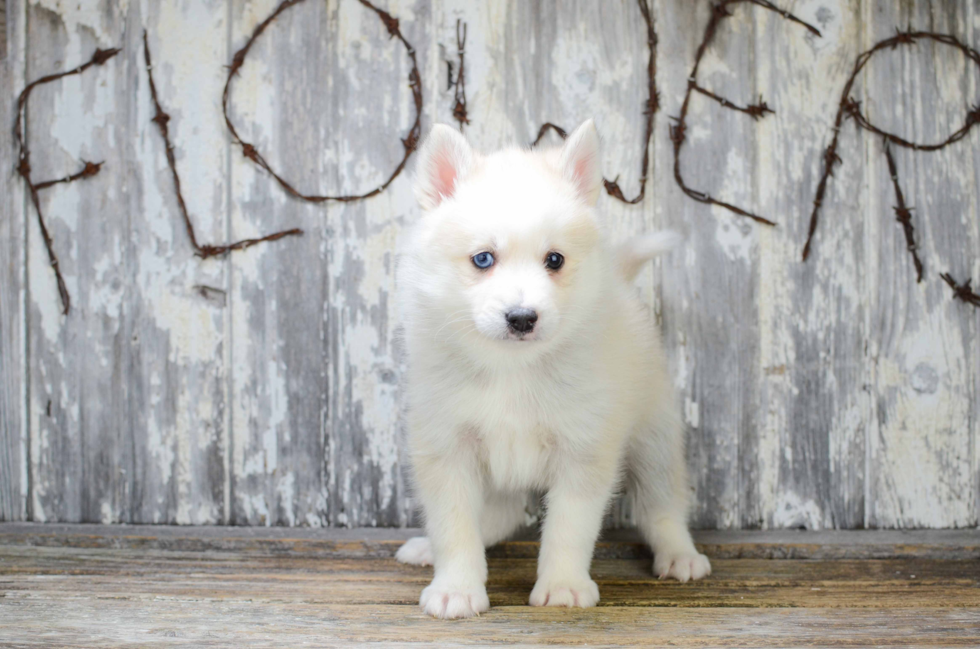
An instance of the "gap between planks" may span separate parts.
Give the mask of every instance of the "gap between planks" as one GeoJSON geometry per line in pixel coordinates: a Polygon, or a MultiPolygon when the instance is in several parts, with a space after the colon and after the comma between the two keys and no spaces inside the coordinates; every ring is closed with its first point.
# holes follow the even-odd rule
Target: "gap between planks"
{"type": "MultiPolygon", "coordinates": [[[[424,534],[420,529],[370,528],[306,528],[65,524],[0,523],[0,545],[90,547],[200,551],[250,551],[293,552],[315,556],[379,558],[391,557],[405,539],[424,534]]],[[[953,560],[980,559],[980,529],[955,530],[694,531],[695,542],[710,558],[808,559],[870,559],[923,558],[953,560]]],[[[603,533],[596,549],[596,559],[650,557],[649,551],[633,530],[610,530],[603,533]]],[[[526,530],[514,540],[500,544],[489,550],[490,557],[531,558],[537,556],[538,545],[532,530],[526,530]]]]}

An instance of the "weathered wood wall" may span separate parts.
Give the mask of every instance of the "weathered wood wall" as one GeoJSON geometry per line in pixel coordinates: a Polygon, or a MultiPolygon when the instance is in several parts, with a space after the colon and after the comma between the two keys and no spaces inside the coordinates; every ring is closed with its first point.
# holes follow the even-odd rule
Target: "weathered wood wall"
{"type": "MultiPolygon", "coordinates": [[[[406,173],[380,196],[356,203],[312,205],[291,199],[230,142],[220,112],[226,64],[277,2],[225,0],[9,0],[5,58],[0,64],[0,184],[0,520],[333,526],[404,525],[412,519],[400,455],[398,315],[392,308],[394,252],[400,231],[418,216],[406,173]],[[74,306],[64,317],[36,220],[19,177],[11,135],[16,95],[31,78],[77,66],[99,46],[124,50],[107,64],[36,90],[30,101],[28,123],[35,179],[62,177],[85,160],[106,161],[99,176],[44,191],[42,200],[74,306]],[[216,259],[198,260],[186,238],[150,101],[141,40],[147,28],[156,82],[167,111],[185,196],[201,242],[222,242],[298,225],[307,234],[216,259]]],[[[938,153],[895,150],[927,274],[919,285],[892,210],[895,201],[880,139],[847,123],[810,261],[799,261],[812,202],[843,85],[858,53],[910,24],[980,46],[980,2],[973,0],[781,0],[784,6],[823,31],[821,39],[759,7],[737,5],[702,62],[699,83],[743,105],[763,96],[776,113],[758,121],[694,95],[682,163],[689,185],[779,221],[772,229],[687,199],[674,182],[669,116],[677,114],[710,8],[707,0],[652,0],[660,42],[657,80],[662,102],[652,144],[651,185],[642,204],[629,207],[604,195],[600,203],[614,238],[666,226],[685,233],[687,245],[641,278],[637,288],[661,320],[689,430],[698,527],[975,527],[980,509],[980,311],[954,298],[937,273],[980,278],[980,129],[938,153]]],[[[542,121],[570,126],[594,114],[605,141],[604,170],[633,196],[639,175],[647,53],[645,28],[635,1],[380,1],[418,52],[425,101],[423,124],[452,120],[445,60],[455,61],[455,20],[467,21],[468,136],[483,149],[533,139],[542,121]]],[[[256,44],[232,90],[232,113],[241,133],[304,192],[354,192],[378,185],[402,156],[401,142],[414,118],[406,55],[375,16],[351,0],[310,0],[286,11],[256,44]]],[[[914,141],[939,141],[962,125],[967,108],[978,103],[978,70],[955,49],[924,42],[881,54],[861,74],[853,92],[873,121],[914,141]]],[[[630,518],[626,502],[613,510],[613,523],[630,518]]]]}

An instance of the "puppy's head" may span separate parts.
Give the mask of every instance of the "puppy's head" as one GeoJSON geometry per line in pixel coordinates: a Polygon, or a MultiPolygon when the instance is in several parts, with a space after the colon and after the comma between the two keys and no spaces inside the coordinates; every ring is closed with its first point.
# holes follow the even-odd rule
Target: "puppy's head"
{"type": "Polygon", "coordinates": [[[593,208],[601,188],[599,141],[591,119],[574,131],[560,148],[538,152],[514,148],[483,156],[474,151],[456,130],[444,125],[436,125],[420,150],[415,192],[425,213],[413,244],[411,273],[418,306],[425,310],[427,325],[440,336],[473,338],[497,348],[522,349],[541,348],[571,330],[602,317],[592,308],[599,292],[600,234],[593,208]]]}

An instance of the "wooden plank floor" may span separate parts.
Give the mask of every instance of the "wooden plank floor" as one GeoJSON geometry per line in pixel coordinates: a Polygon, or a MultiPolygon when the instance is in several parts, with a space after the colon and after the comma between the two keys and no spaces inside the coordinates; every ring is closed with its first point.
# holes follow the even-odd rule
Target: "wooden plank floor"
{"type": "Polygon", "coordinates": [[[980,533],[976,530],[940,532],[703,533],[697,539],[713,561],[713,575],[697,583],[660,582],[651,578],[649,554],[629,536],[605,540],[598,549],[593,571],[603,598],[598,608],[586,610],[538,609],[525,606],[534,581],[536,542],[515,541],[491,550],[489,592],[492,610],[478,619],[450,622],[429,619],[417,610],[417,597],[430,578],[430,569],[399,565],[392,558],[395,548],[412,532],[401,530],[269,530],[209,528],[0,525],[0,647],[110,647],[133,646],[212,647],[497,646],[503,645],[745,647],[835,646],[980,646],[980,533]]]}

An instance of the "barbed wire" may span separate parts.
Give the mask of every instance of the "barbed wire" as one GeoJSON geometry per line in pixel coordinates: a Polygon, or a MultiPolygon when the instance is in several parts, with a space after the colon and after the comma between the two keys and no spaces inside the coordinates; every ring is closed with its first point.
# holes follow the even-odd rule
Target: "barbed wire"
{"type": "Polygon", "coordinates": [[[967,303],[971,304],[976,307],[980,307],[980,296],[973,291],[971,285],[971,279],[967,279],[962,285],[957,283],[955,279],[948,273],[941,273],[940,276],[953,290],[955,298],[967,303]]]}
{"type": "Polygon", "coordinates": [[[453,115],[455,120],[459,123],[460,131],[463,131],[464,124],[469,124],[467,109],[467,103],[465,85],[465,47],[467,35],[467,24],[457,18],[456,28],[457,50],[459,64],[459,68],[454,85],[454,97],[455,103],[453,109],[453,115]]]}
{"type": "Polygon", "coordinates": [[[817,28],[766,0],[724,0],[712,7],[712,14],[705,29],[704,36],[697,50],[694,63],[688,79],[687,90],[678,116],[672,118],[676,123],[670,127],[670,138],[673,144],[674,160],[674,177],[677,184],[687,196],[698,202],[717,206],[765,225],[776,226],[775,222],[731,203],[715,198],[705,192],[691,188],[686,182],[681,167],[680,154],[687,137],[687,122],[692,94],[696,92],[717,102],[725,108],[744,113],[757,120],[775,112],[760,96],[758,103],[746,106],[741,106],[705,88],[698,83],[697,76],[703,57],[714,40],[719,26],[723,20],[734,15],[728,10],[731,6],[739,4],[752,4],[777,14],[786,20],[802,25],[818,37],[823,36],[817,28]]]}
{"type": "Polygon", "coordinates": [[[30,160],[31,153],[28,140],[27,125],[27,112],[28,100],[34,88],[74,75],[80,75],[93,66],[101,66],[121,52],[118,47],[108,49],[97,49],[87,62],[68,71],[46,75],[29,83],[18,96],[16,117],[14,127],[14,136],[18,146],[18,165],[15,170],[24,179],[37,215],[37,219],[45,245],[50,266],[55,274],[63,315],[69,315],[71,304],[70,294],[60,269],[60,263],[54,248],[53,239],[47,227],[41,205],[39,192],[59,184],[65,184],[92,177],[99,173],[104,162],[96,163],[82,160],[83,166],[80,171],[62,178],[35,183],[32,179],[30,160]]]}
{"type": "Polygon", "coordinates": [[[897,221],[902,225],[908,250],[912,257],[917,276],[917,283],[921,283],[923,276],[923,265],[918,255],[914,234],[914,228],[911,221],[912,209],[906,205],[904,195],[898,179],[897,166],[887,141],[884,148],[890,177],[896,194],[897,205],[893,208],[895,212],[897,221]]]}
{"type": "Polygon", "coordinates": [[[151,98],[155,112],[152,122],[156,124],[164,142],[166,157],[173,181],[179,210],[189,239],[196,255],[203,259],[223,255],[236,250],[243,250],[260,243],[276,241],[288,236],[302,236],[303,230],[296,228],[277,232],[257,238],[246,239],[227,244],[215,245],[199,243],[182,193],[180,176],[177,169],[174,148],[169,135],[169,127],[170,115],[164,111],[160,103],[153,75],[152,59],[146,29],[143,33],[144,56],[151,98]]]}
{"type": "Polygon", "coordinates": [[[391,37],[401,42],[405,49],[411,62],[411,69],[408,77],[414,100],[415,118],[407,136],[401,140],[404,148],[404,155],[388,178],[377,187],[361,194],[319,195],[303,193],[278,174],[253,144],[242,139],[229,116],[230,92],[232,81],[244,63],[252,46],[270,24],[288,9],[306,0],[284,0],[268,17],[257,26],[244,46],[234,54],[228,73],[222,96],[222,106],[225,122],[235,144],[241,146],[243,155],[268,172],[288,194],[300,200],[313,203],[320,203],[328,201],[351,202],[375,196],[385,190],[403,170],[417,146],[421,136],[422,90],[415,49],[401,33],[398,19],[387,12],[378,8],[367,0],[357,0],[365,7],[376,13],[391,37]]]}
{"type": "MultiPolygon", "coordinates": [[[[806,241],[801,258],[806,261],[810,253],[829,179],[833,174],[834,167],[843,163],[837,152],[841,129],[846,118],[851,118],[858,127],[883,137],[887,143],[918,151],[934,152],[942,149],[964,138],[980,120],[980,106],[968,108],[964,125],[941,143],[923,144],[912,142],[879,128],[870,122],[862,112],[860,104],[851,94],[858,75],[875,54],[887,48],[894,49],[901,45],[913,45],[923,38],[957,48],[980,68],[980,54],[951,35],[920,31],[914,31],[909,28],[906,32],[897,31],[895,36],[880,41],[871,48],[858,56],[842,93],[833,129],[833,137],[830,144],[823,154],[824,170],[817,187],[806,241]]],[[[914,254],[915,248],[909,247],[914,254]]]]}
{"type": "MultiPolygon", "coordinates": [[[[649,51],[646,80],[648,97],[644,104],[645,127],[642,142],[642,159],[638,193],[633,199],[626,199],[618,182],[618,176],[611,180],[604,178],[603,181],[606,192],[613,197],[627,204],[639,204],[644,198],[650,164],[650,142],[652,138],[654,126],[654,117],[659,108],[659,95],[656,85],[656,76],[658,37],[656,33],[654,19],[647,0],[638,0],[638,5],[646,27],[647,43],[649,51]]],[[[540,127],[537,137],[530,146],[536,146],[548,130],[552,130],[563,139],[567,136],[567,130],[551,122],[546,122],[540,127]]]]}

